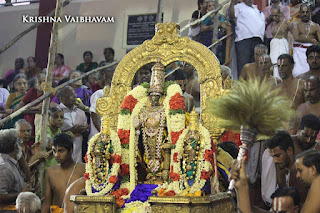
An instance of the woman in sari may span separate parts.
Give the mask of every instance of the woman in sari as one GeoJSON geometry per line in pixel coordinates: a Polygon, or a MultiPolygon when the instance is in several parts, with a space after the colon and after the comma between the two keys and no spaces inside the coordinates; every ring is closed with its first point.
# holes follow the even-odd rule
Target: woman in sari
{"type": "MultiPolygon", "coordinates": [[[[17,75],[16,75],[13,81],[15,90],[15,92],[10,93],[5,106],[5,110],[7,114],[9,114],[13,113],[14,109],[21,101],[25,95],[27,91],[28,87],[27,81],[27,77],[23,74],[19,74],[17,75]]],[[[20,114],[20,115],[5,123],[3,127],[3,129],[15,128],[14,127],[14,125],[16,121],[23,118],[23,114],[20,114]]]]}

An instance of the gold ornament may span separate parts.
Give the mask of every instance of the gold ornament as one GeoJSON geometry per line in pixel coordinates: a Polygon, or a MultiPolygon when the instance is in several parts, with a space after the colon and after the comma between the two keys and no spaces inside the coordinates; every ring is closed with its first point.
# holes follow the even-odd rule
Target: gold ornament
{"type": "Polygon", "coordinates": [[[158,59],[156,64],[152,67],[152,73],[150,82],[150,86],[149,93],[152,94],[159,94],[159,95],[164,93],[164,79],[165,69],[163,65],[161,64],[159,59],[158,59]]]}

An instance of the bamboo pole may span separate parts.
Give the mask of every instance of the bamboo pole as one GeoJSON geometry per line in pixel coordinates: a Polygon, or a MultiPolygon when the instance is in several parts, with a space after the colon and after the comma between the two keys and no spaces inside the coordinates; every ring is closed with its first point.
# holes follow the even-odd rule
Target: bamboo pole
{"type": "MultiPolygon", "coordinates": [[[[215,42],[218,38],[218,31],[219,27],[218,20],[219,15],[220,14],[216,13],[213,18],[214,23],[212,24],[214,25],[213,32],[213,39],[215,42]]],[[[211,49],[211,50],[215,55],[216,53],[216,48],[217,48],[214,44],[211,49]]],[[[216,0],[214,2],[215,6],[218,5],[218,1],[216,0]]]]}
{"type": "MultiPolygon", "coordinates": [[[[20,39],[25,35],[32,31],[34,29],[38,27],[41,23],[36,23],[34,24],[15,37],[5,46],[1,49],[0,50],[0,55],[9,48],[20,39]]],[[[63,3],[63,7],[68,5],[72,0],[65,0],[63,3]]],[[[55,14],[55,10],[53,10],[46,16],[53,16],[55,14]]]]}
{"type": "MultiPolygon", "coordinates": [[[[0,120],[0,125],[16,117],[31,107],[37,104],[42,101],[47,97],[48,97],[53,93],[49,92],[41,96],[35,100],[26,105],[13,113],[9,115],[3,119],[0,120]]],[[[69,85],[90,75],[103,69],[111,67],[119,63],[119,61],[117,61],[112,63],[98,68],[90,71],[84,74],[77,78],[73,79],[70,80],[54,88],[57,91],[64,87],[65,86],[69,85]]]]}
{"type": "Polygon", "coordinates": [[[213,47],[224,40],[225,39],[231,36],[233,33],[232,32],[224,36],[212,44],[207,48],[211,49],[209,48],[213,47]]]}
{"type": "MultiPolygon", "coordinates": [[[[49,51],[47,68],[46,79],[46,83],[52,84],[53,74],[53,72],[55,57],[57,50],[58,25],[58,23],[54,21],[51,33],[51,37],[49,51]]],[[[50,98],[46,97],[43,101],[42,110],[41,122],[40,143],[40,150],[45,150],[46,146],[47,148],[46,137],[47,133],[46,132],[47,128],[48,116],[48,110],[50,102],[50,98]]],[[[56,20],[61,14],[62,7],[61,0],[56,0],[56,8],[54,16],[56,20]]],[[[44,94],[48,93],[48,91],[45,91],[44,94]]]]}
{"type": "Polygon", "coordinates": [[[163,6],[163,1],[162,0],[158,0],[157,16],[156,19],[157,19],[157,23],[162,23],[162,11],[163,7],[162,4],[163,6]]]}

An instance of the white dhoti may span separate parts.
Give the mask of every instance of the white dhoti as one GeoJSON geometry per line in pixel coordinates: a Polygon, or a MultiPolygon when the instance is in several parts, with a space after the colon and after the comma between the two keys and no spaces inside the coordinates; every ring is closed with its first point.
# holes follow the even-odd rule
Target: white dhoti
{"type": "Polygon", "coordinates": [[[293,77],[295,77],[304,73],[308,72],[310,68],[307,62],[306,51],[308,47],[314,45],[310,43],[306,43],[294,42],[293,47],[293,56],[295,63],[294,68],[292,72],[293,77]]]}
{"type": "MultiPolygon", "coordinates": [[[[272,63],[273,64],[277,64],[277,60],[280,55],[283,54],[289,54],[289,44],[286,38],[279,39],[277,38],[273,38],[270,43],[270,56],[272,63]]],[[[279,75],[278,69],[275,65],[273,71],[273,75],[276,79],[277,78],[281,79],[279,75]]]]}
{"type": "Polygon", "coordinates": [[[261,194],[264,201],[270,205],[272,202],[271,196],[275,191],[277,189],[276,176],[276,170],[274,162],[272,157],[270,156],[269,151],[270,150],[266,149],[263,154],[262,159],[261,178],[261,194]]]}

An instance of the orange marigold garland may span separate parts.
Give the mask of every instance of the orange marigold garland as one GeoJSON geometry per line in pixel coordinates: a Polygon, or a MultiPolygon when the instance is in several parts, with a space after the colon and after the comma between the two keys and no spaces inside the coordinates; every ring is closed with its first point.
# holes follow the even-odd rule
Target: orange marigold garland
{"type": "Polygon", "coordinates": [[[119,172],[120,176],[130,175],[129,174],[129,165],[127,164],[121,164],[120,167],[120,174],[119,172]]]}
{"type": "Polygon", "coordinates": [[[183,131],[182,129],[181,131],[177,132],[172,131],[171,133],[171,137],[172,145],[176,144],[177,140],[178,142],[179,137],[183,131]]]}
{"type": "Polygon", "coordinates": [[[119,129],[118,132],[117,131],[121,144],[122,145],[129,144],[130,132],[130,130],[119,129]]]}
{"type": "Polygon", "coordinates": [[[185,110],[184,99],[180,94],[181,93],[177,93],[173,96],[172,97],[169,102],[170,110],[176,110],[181,109],[185,110]]]}
{"type": "Polygon", "coordinates": [[[118,179],[117,176],[114,175],[110,177],[109,180],[110,183],[114,183],[115,184],[116,183],[118,179]]]}
{"type": "Polygon", "coordinates": [[[206,171],[202,170],[201,173],[201,179],[208,180],[209,180],[210,176],[210,172],[208,171],[206,171]]]}
{"type": "Polygon", "coordinates": [[[132,95],[128,95],[128,97],[127,95],[122,103],[120,108],[122,109],[120,110],[125,109],[129,109],[131,113],[132,111],[133,110],[135,106],[138,102],[132,95]]]}
{"type": "Polygon", "coordinates": [[[211,163],[213,159],[213,151],[211,150],[205,150],[205,153],[203,157],[205,158],[203,159],[211,163]]]}
{"type": "Polygon", "coordinates": [[[90,179],[89,174],[90,173],[84,173],[84,176],[85,180],[89,180],[90,179]]]}

